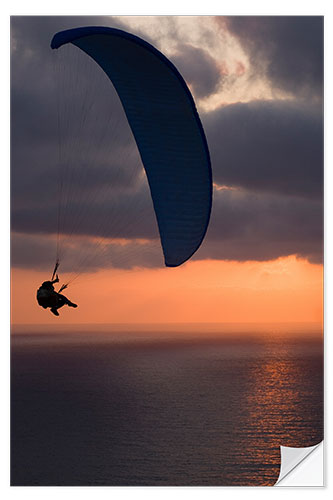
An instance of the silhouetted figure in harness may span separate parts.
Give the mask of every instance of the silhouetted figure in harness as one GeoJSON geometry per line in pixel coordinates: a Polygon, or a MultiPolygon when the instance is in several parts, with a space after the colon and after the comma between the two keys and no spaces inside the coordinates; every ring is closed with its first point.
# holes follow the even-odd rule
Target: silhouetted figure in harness
{"type": "MultiPolygon", "coordinates": [[[[57,316],[59,316],[58,309],[62,307],[67,304],[70,307],[76,308],[78,305],[70,301],[67,297],[60,293],[55,291],[53,284],[59,282],[58,274],[55,279],[51,281],[47,281],[43,282],[37,292],[37,300],[39,305],[45,309],[50,308],[52,313],[57,316]]],[[[66,285],[61,287],[60,291],[66,287],[66,285]]]]}

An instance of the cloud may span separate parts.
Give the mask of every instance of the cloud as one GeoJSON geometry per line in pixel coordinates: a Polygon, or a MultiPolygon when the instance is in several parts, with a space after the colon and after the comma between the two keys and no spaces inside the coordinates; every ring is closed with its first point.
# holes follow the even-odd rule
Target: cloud
{"type": "MultiPolygon", "coordinates": [[[[139,187],[119,189],[107,184],[102,190],[91,186],[90,192],[86,194],[86,185],[82,191],[76,186],[77,192],[68,197],[65,192],[60,208],[60,227],[62,232],[69,234],[78,234],[111,238],[155,238],[159,235],[148,184],[144,176],[138,186],[139,187]]],[[[43,234],[56,234],[58,223],[58,196],[48,198],[49,191],[38,197],[41,187],[39,183],[29,195],[35,200],[27,203],[19,202],[12,204],[12,230],[19,232],[27,232],[43,234]]]]}
{"type": "Polygon", "coordinates": [[[204,125],[209,145],[215,182],[222,185],[241,187],[252,191],[277,193],[318,199],[322,197],[323,177],[323,133],[322,110],[315,106],[310,106],[302,101],[255,101],[250,103],[240,103],[220,108],[203,116],[204,125]]]}
{"type": "Polygon", "coordinates": [[[189,44],[185,44],[179,46],[178,53],[172,56],[172,60],[186,81],[191,87],[195,97],[202,98],[212,94],[220,83],[221,79],[221,73],[216,62],[209,54],[206,50],[195,47],[189,44]]]}
{"type": "MultiPolygon", "coordinates": [[[[73,237],[69,240],[65,241],[61,248],[61,265],[58,272],[68,274],[72,277],[85,272],[95,272],[101,269],[117,268],[122,269],[163,267],[163,254],[159,240],[120,240],[116,241],[94,240],[88,237],[73,237]]],[[[11,246],[11,262],[13,267],[20,268],[27,268],[52,273],[56,258],[55,250],[56,246],[56,238],[41,235],[13,232],[11,246]]]]}
{"type": "Polygon", "coordinates": [[[264,72],[276,88],[285,90],[295,95],[313,96],[322,97],[323,87],[323,16],[231,16],[224,18],[217,18],[217,22],[223,27],[227,26],[228,30],[239,40],[243,48],[250,58],[254,74],[258,72],[264,72]]]}
{"type": "Polygon", "coordinates": [[[263,261],[294,254],[313,262],[322,262],[323,227],[322,222],[322,205],[321,200],[308,200],[296,197],[286,197],[279,195],[250,193],[244,190],[224,190],[214,191],[214,200],[211,220],[207,235],[201,247],[195,255],[196,259],[206,258],[245,261],[250,260],[263,261]]]}

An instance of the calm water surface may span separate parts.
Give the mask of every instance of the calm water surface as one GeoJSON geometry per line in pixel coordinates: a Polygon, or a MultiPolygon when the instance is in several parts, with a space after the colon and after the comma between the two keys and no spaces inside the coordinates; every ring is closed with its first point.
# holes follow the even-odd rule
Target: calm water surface
{"type": "Polygon", "coordinates": [[[242,335],[232,334],[172,334],[154,335],[153,331],[139,334],[113,331],[109,333],[38,334],[28,333],[13,336],[12,344],[11,435],[11,485],[270,485],[275,483],[279,474],[280,459],[279,446],[312,446],[323,439],[322,404],[322,345],[320,337],[281,335],[277,332],[242,335]]]}

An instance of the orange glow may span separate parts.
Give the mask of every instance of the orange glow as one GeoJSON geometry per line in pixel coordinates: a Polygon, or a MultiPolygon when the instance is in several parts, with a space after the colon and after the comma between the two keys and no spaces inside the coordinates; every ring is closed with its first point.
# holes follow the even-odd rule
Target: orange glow
{"type": "Polygon", "coordinates": [[[123,270],[104,270],[95,274],[84,275],[66,291],[69,298],[80,305],[76,310],[65,307],[61,309],[59,318],[54,317],[50,312],[39,307],[35,297],[37,289],[41,282],[48,278],[44,273],[16,269],[12,269],[12,322],[16,324],[23,323],[113,323],[234,322],[321,322],[323,303],[323,273],[322,266],[309,263],[293,256],[266,262],[260,262],[192,261],[178,268],[123,270]]]}

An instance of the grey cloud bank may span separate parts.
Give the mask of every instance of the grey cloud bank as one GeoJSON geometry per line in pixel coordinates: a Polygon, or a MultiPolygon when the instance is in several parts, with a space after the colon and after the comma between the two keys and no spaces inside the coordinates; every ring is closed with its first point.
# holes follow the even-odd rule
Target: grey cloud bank
{"type": "Polygon", "coordinates": [[[269,192],[321,199],[323,183],[323,126],[321,109],[302,101],[255,101],[248,103],[240,103],[224,107],[210,113],[203,117],[204,124],[207,135],[212,162],[214,166],[214,178],[217,183],[263,192],[269,192]]]}

